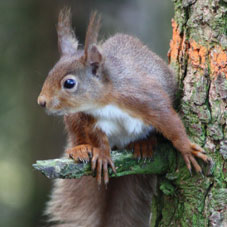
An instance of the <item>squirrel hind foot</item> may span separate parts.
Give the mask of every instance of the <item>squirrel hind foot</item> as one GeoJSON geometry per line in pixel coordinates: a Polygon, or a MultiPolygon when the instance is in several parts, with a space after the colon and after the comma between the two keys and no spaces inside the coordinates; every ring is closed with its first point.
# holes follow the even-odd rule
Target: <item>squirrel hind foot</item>
{"type": "Polygon", "coordinates": [[[133,150],[133,153],[134,157],[138,159],[138,160],[143,159],[144,159],[144,161],[148,160],[152,160],[153,155],[153,151],[157,143],[156,138],[155,136],[151,136],[151,137],[144,139],[133,142],[129,144],[127,148],[133,150]]]}
{"type": "Polygon", "coordinates": [[[190,173],[192,172],[192,166],[193,166],[196,172],[202,174],[202,169],[198,163],[195,157],[196,157],[203,160],[205,162],[209,164],[212,163],[212,159],[206,155],[204,150],[199,146],[195,144],[191,144],[190,149],[191,149],[189,153],[182,153],[184,159],[187,167],[188,168],[190,173]]]}

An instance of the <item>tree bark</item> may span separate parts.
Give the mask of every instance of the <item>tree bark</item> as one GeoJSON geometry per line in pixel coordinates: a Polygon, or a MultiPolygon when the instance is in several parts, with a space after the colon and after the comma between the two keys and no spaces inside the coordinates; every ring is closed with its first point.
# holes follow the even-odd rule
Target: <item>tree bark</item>
{"type": "Polygon", "coordinates": [[[178,159],[177,168],[172,170],[163,177],[160,178],[160,191],[158,196],[154,198],[155,201],[152,206],[153,219],[150,226],[193,226],[197,227],[210,226],[227,226],[227,185],[226,170],[227,166],[225,161],[227,157],[227,80],[227,5],[226,0],[174,0],[175,15],[172,21],[173,35],[168,56],[171,65],[175,70],[179,84],[180,91],[178,95],[180,100],[179,111],[186,127],[188,134],[192,140],[202,146],[213,160],[215,164],[210,170],[203,168],[205,177],[194,174],[190,176],[181,158],[178,159]]]}

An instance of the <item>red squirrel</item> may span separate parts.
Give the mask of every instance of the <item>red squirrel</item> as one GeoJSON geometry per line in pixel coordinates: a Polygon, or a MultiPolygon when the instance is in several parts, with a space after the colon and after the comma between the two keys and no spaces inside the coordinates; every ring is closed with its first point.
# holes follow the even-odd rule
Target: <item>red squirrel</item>
{"type": "Polygon", "coordinates": [[[91,167],[96,173],[96,181],[91,177],[84,177],[80,179],[68,180],[57,180],[54,189],[51,200],[48,204],[47,213],[52,221],[58,222],[59,226],[141,226],[149,226],[149,190],[154,182],[147,176],[129,176],[109,180],[108,171],[109,165],[115,173],[115,167],[110,155],[111,148],[115,147],[120,149],[129,146],[134,146],[135,156],[144,158],[152,156],[152,140],[148,139],[156,130],[165,136],[182,155],[189,170],[193,166],[198,173],[202,171],[195,158],[199,158],[206,162],[210,160],[201,147],[190,142],[183,125],[177,113],[172,107],[176,90],[176,82],[173,73],[164,61],[150,50],[137,38],[123,34],[117,34],[102,42],[98,42],[98,35],[100,27],[100,17],[95,13],[91,16],[86,35],[84,49],[78,49],[78,42],[71,25],[71,10],[65,9],[60,12],[57,29],[58,37],[58,45],[61,57],[48,75],[38,98],[38,104],[43,107],[51,114],[63,115],[68,135],[68,146],[65,153],[76,161],[91,161],[91,167]],[[106,191],[102,185],[102,174],[105,184],[109,183],[106,191]],[[97,183],[102,186],[100,190],[96,187],[97,183]]]}

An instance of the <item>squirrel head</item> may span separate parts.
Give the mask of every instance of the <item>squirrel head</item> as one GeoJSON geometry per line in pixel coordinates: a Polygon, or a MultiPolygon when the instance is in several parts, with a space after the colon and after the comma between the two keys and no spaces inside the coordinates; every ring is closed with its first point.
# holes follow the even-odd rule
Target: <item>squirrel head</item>
{"type": "Polygon", "coordinates": [[[100,104],[101,104],[103,98],[103,94],[108,90],[109,84],[104,71],[104,57],[101,50],[97,44],[97,40],[100,24],[100,17],[97,18],[96,12],[92,14],[88,27],[85,42],[84,50],[78,50],[78,41],[73,31],[71,24],[71,14],[70,9],[63,9],[60,13],[57,27],[58,39],[58,45],[61,57],[49,73],[44,83],[40,94],[38,98],[38,104],[41,106],[46,108],[48,112],[62,115],[75,112],[91,110],[100,104]]]}

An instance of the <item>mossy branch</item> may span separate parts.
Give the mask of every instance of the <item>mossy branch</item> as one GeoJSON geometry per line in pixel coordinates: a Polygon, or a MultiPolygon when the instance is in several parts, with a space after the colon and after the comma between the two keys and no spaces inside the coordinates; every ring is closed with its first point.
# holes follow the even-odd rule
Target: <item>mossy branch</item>
{"type": "MultiPolygon", "coordinates": [[[[163,142],[159,147],[154,150],[153,156],[151,160],[143,160],[143,159],[139,161],[134,158],[132,151],[128,151],[124,150],[120,151],[112,151],[111,154],[112,159],[114,162],[117,172],[116,176],[109,167],[109,173],[110,177],[117,177],[125,175],[136,174],[161,174],[165,173],[174,162],[175,158],[175,153],[173,147],[167,142],[163,142]]],[[[40,171],[47,177],[51,179],[60,178],[79,178],[83,176],[93,175],[94,174],[91,170],[90,163],[77,163],[73,160],[68,158],[63,158],[59,159],[54,159],[37,161],[33,166],[35,169],[40,171]]]]}

